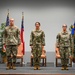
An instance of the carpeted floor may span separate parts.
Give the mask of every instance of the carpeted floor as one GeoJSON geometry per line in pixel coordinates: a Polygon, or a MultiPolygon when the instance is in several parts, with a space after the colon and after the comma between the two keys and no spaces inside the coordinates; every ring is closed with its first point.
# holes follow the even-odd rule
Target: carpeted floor
{"type": "Polygon", "coordinates": [[[20,75],[18,74],[25,74],[23,75],[27,74],[25,75],[29,74],[33,74],[33,75],[37,74],[41,74],[44,75],[42,74],[48,75],[46,74],[52,75],[50,74],[54,75],[59,74],[57,75],[65,74],[63,75],[67,74],[65,75],[74,74],[75,74],[75,67],[74,66],[70,67],[69,66],[69,70],[61,70],[61,67],[55,67],[54,63],[47,63],[47,66],[45,67],[41,66],[41,70],[34,70],[34,67],[32,67],[31,68],[30,63],[24,64],[22,68],[19,63],[17,64],[16,65],[16,70],[11,70],[13,69],[9,70],[6,70],[6,64],[0,64],[0,75],[5,74],[10,74],[8,75],[12,74],[10,75],[15,74],[16,75],[16,74],[20,75]]]}

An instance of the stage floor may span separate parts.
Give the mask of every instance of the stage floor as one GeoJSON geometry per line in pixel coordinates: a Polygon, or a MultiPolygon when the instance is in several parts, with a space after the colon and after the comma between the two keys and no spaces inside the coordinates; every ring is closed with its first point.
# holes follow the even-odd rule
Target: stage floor
{"type": "Polygon", "coordinates": [[[34,70],[34,67],[31,67],[29,63],[26,64],[22,66],[24,67],[20,67],[20,64],[15,65],[17,66],[16,69],[17,70],[11,70],[13,69],[9,70],[6,70],[6,64],[0,64],[0,75],[17,75],[15,74],[20,75],[39,75],[37,74],[42,75],[64,75],[62,74],[67,75],[73,75],[71,74],[75,75],[75,67],[74,66],[70,67],[69,66],[69,70],[61,70],[61,67],[55,67],[55,65],[51,63],[47,63],[47,66],[45,67],[41,66],[41,70],[34,70]]]}

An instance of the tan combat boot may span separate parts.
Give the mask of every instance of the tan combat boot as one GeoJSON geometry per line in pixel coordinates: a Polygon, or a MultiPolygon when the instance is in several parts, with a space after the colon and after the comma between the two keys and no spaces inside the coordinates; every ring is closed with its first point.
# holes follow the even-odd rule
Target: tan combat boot
{"type": "Polygon", "coordinates": [[[34,66],[34,70],[37,70],[37,66],[34,66]]]}
{"type": "Polygon", "coordinates": [[[6,70],[12,69],[11,68],[11,63],[7,63],[7,65],[6,70]]]}
{"type": "Polygon", "coordinates": [[[68,70],[68,66],[66,64],[65,69],[66,70],[68,70]]]}
{"type": "Polygon", "coordinates": [[[38,66],[37,69],[40,70],[40,66],[38,66]]]}
{"type": "Polygon", "coordinates": [[[66,67],[62,66],[61,70],[64,70],[65,68],[66,67]]]}
{"type": "Polygon", "coordinates": [[[15,70],[16,70],[15,64],[13,62],[12,64],[12,69],[15,70]]]}
{"type": "Polygon", "coordinates": [[[66,69],[67,70],[69,70],[67,66],[66,69]]]}

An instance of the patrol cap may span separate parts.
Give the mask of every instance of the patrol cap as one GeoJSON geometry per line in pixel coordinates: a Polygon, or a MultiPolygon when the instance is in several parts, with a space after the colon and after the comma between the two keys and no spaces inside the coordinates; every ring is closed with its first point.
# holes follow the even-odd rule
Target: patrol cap
{"type": "Polygon", "coordinates": [[[67,25],[65,24],[63,24],[62,27],[67,27],[67,25]]]}

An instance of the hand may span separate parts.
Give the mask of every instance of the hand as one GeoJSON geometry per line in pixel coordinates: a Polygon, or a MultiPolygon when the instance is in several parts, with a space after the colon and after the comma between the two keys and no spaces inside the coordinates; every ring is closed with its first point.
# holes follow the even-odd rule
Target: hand
{"type": "Polygon", "coordinates": [[[72,60],[73,58],[70,54],[69,58],[72,60]]]}
{"type": "Polygon", "coordinates": [[[33,51],[33,46],[31,46],[31,54],[33,51]]]}
{"type": "Polygon", "coordinates": [[[5,52],[7,51],[3,49],[2,51],[5,52]]]}
{"type": "Polygon", "coordinates": [[[2,51],[5,52],[6,52],[6,45],[3,45],[3,47],[2,51]]]}
{"type": "Polygon", "coordinates": [[[44,46],[42,46],[42,50],[44,50],[44,46]]]}
{"type": "Polygon", "coordinates": [[[31,49],[33,49],[33,46],[31,46],[31,49]]]}

